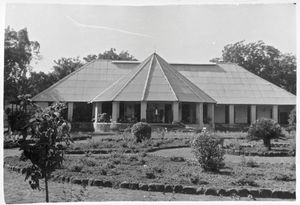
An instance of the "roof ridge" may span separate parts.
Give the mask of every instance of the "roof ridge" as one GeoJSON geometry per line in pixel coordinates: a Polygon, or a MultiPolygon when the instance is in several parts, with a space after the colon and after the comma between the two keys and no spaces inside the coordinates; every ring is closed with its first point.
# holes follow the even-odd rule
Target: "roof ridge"
{"type": "Polygon", "coordinates": [[[98,60],[96,59],[94,60],[93,60],[81,66],[81,67],[67,75],[63,78],[58,81],[46,89],[36,95],[31,99],[33,99],[41,95],[45,92],[60,84],[69,78],[77,73],[82,70],[89,65],[95,62],[96,61],[98,60]]]}
{"type": "Polygon", "coordinates": [[[149,59],[151,56],[149,58],[145,60],[143,64],[140,68],[140,69],[137,70],[131,78],[127,81],[123,87],[121,87],[121,88],[117,93],[116,95],[112,97],[112,101],[124,90],[127,86],[137,75],[138,74],[139,74],[142,69],[143,71],[143,69],[149,60],[149,59]]]}
{"type": "MultiPolygon", "coordinates": [[[[170,65],[166,62],[169,67],[168,68],[169,71],[179,79],[184,82],[184,83],[187,87],[189,89],[197,96],[201,99],[203,98],[196,92],[195,92],[194,88],[190,87],[190,85],[195,86],[208,97],[213,101],[216,102],[216,100],[215,100],[201,89],[197,86],[193,84],[195,83],[190,82],[187,78],[174,69],[172,69],[170,65]]],[[[163,62],[164,63],[165,63],[163,59],[162,58],[163,62]]]]}
{"type": "Polygon", "coordinates": [[[114,86],[120,81],[124,78],[128,76],[124,76],[122,77],[121,77],[111,85],[109,86],[100,93],[94,97],[94,98],[89,101],[89,103],[91,103],[97,98],[112,87],[114,86]]]}
{"type": "Polygon", "coordinates": [[[142,99],[140,100],[144,101],[145,99],[146,91],[148,87],[149,80],[151,71],[152,71],[152,68],[154,56],[153,54],[152,56],[149,69],[147,76],[145,85],[143,90],[142,99]]]}
{"type": "Polygon", "coordinates": [[[156,56],[156,60],[159,66],[162,71],[163,74],[169,85],[169,86],[171,89],[174,95],[177,100],[178,101],[179,101],[178,97],[175,92],[169,80],[162,67],[158,59],[157,58],[156,56]]]}

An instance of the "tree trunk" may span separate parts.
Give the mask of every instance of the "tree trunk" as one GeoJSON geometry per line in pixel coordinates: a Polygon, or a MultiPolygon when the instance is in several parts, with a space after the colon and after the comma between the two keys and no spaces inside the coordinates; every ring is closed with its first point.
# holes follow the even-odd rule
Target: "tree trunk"
{"type": "Polygon", "coordinates": [[[45,184],[46,198],[46,202],[49,202],[49,198],[48,187],[48,180],[47,173],[45,173],[45,184]]]}

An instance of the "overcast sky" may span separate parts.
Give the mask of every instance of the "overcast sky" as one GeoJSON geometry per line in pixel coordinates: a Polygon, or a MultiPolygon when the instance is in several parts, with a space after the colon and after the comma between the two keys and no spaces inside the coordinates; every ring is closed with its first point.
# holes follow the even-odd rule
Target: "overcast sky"
{"type": "Polygon", "coordinates": [[[274,46],[283,52],[296,53],[296,6],[292,4],[242,5],[208,5],[186,6],[154,6],[138,7],[118,6],[64,5],[20,4],[8,4],[6,8],[6,17],[5,24],[16,30],[27,27],[30,39],[40,42],[41,47],[40,51],[43,58],[37,64],[33,64],[34,70],[48,72],[53,65],[53,61],[62,57],[83,57],[89,54],[97,54],[114,47],[118,51],[127,50],[139,60],[143,60],[155,51],[169,62],[192,62],[205,63],[215,57],[220,57],[224,46],[228,44],[243,40],[250,42],[261,40],[270,45],[274,46]]]}

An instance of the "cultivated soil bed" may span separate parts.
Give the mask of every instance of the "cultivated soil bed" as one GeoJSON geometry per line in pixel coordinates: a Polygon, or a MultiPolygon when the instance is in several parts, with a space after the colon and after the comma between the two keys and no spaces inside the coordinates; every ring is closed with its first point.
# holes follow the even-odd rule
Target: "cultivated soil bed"
{"type": "MultiPolygon", "coordinates": [[[[177,185],[176,184],[197,186],[207,188],[213,188],[222,189],[233,188],[237,189],[241,188],[254,189],[266,188],[271,190],[278,189],[291,191],[295,191],[295,166],[290,164],[247,163],[233,163],[226,161],[226,167],[218,173],[211,173],[203,172],[197,162],[193,160],[186,160],[183,158],[155,156],[143,153],[137,154],[127,154],[113,153],[115,154],[84,156],[86,155],[76,156],[66,156],[66,160],[64,161],[63,168],[56,170],[53,174],[63,175],[69,177],[108,180],[112,182],[114,187],[125,181],[129,182],[146,183],[155,183],[177,185]]],[[[5,157],[4,162],[14,166],[25,167],[28,163],[19,161],[19,157],[15,156],[5,157]]]]}

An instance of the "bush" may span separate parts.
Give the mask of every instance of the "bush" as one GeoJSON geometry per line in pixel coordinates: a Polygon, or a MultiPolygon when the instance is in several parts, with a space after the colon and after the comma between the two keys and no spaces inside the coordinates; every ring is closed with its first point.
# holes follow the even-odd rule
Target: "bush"
{"type": "Polygon", "coordinates": [[[233,185],[242,186],[249,186],[258,187],[259,185],[252,179],[247,178],[243,177],[239,179],[234,182],[232,182],[233,185]]]}
{"type": "Polygon", "coordinates": [[[194,154],[200,165],[204,170],[205,171],[218,171],[225,166],[223,162],[225,153],[221,146],[220,147],[219,141],[214,134],[206,133],[202,133],[198,135],[197,135],[192,142],[192,149],[194,154]]]}
{"type": "Polygon", "coordinates": [[[251,140],[263,140],[264,145],[270,150],[271,148],[271,139],[285,139],[280,126],[278,123],[270,119],[267,119],[261,118],[252,123],[248,131],[248,135],[247,137],[251,140]]]}
{"type": "Polygon", "coordinates": [[[289,120],[288,118],[289,125],[288,129],[289,131],[296,130],[296,108],[292,109],[289,115],[289,120]]]}
{"type": "Polygon", "coordinates": [[[119,125],[117,123],[113,122],[112,124],[111,122],[110,129],[112,131],[119,131],[119,125]]]}
{"type": "Polygon", "coordinates": [[[272,179],[279,181],[287,181],[285,182],[290,181],[295,181],[296,180],[293,176],[284,174],[278,174],[272,179]]]}
{"type": "Polygon", "coordinates": [[[246,159],[244,156],[242,159],[241,165],[242,163],[242,166],[254,168],[259,167],[258,163],[256,162],[252,159],[246,160],[246,159]]]}
{"type": "Polygon", "coordinates": [[[102,113],[101,115],[100,113],[98,120],[99,118],[98,122],[102,122],[109,123],[110,122],[110,118],[107,113],[102,113]]]}
{"type": "Polygon", "coordinates": [[[137,122],[139,123],[134,124],[132,128],[132,133],[135,138],[138,143],[151,138],[151,126],[147,123],[141,122],[137,122]]]}
{"type": "Polygon", "coordinates": [[[82,163],[78,163],[80,164],[71,165],[68,169],[72,172],[81,172],[83,170],[84,166],[82,163]]]}

